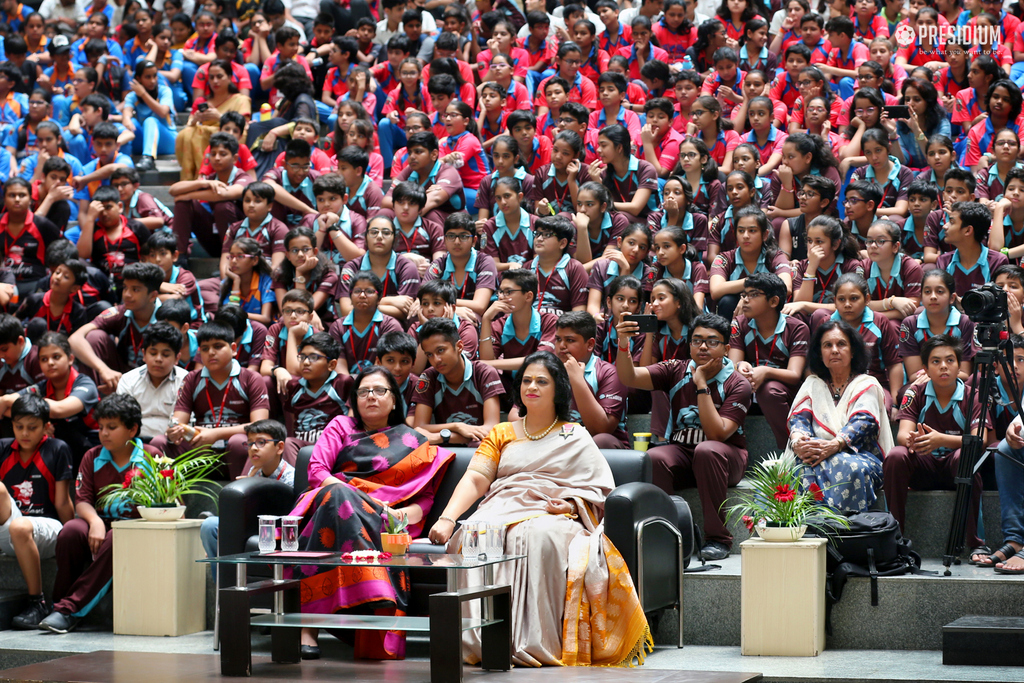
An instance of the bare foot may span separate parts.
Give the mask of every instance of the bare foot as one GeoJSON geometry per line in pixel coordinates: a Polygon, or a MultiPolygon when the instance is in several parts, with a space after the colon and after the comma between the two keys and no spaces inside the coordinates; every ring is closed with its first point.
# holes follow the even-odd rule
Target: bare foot
{"type": "Polygon", "coordinates": [[[1024,574],[1024,560],[1019,553],[1004,562],[998,562],[995,566],[1000,569],[1010,570],[1024,574]]]}

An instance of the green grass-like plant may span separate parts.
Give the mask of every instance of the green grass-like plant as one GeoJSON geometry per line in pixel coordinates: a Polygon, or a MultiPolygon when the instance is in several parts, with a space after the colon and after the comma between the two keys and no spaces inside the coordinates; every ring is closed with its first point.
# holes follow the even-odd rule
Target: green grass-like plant
{"type": "Polygon", "coordinates": [[[216,501],[216,496],[200,485],[214,482],[210,475],[220,467],[221,454],[215,452],[206,445],[184,453],[176,459],[155,456],[143,450],[145,462],[139,467],[129,470],[123,483],[110,485],[101,490],[98,502],[100,506],[116,505],[126,503],[139,506],[152,507],[182,504],[182,498],[187,495],[202,495],[216,501]]]}

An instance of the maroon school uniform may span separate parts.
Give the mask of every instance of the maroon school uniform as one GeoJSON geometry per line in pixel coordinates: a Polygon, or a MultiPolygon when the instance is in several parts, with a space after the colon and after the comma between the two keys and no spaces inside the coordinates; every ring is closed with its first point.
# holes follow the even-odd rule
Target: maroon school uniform
{"type": "MultiPolygon", "coordinates": [[[[685,270],[681,280],[688,285],[692,294],[703,293],[707,299],[710,295],[709,275],[703,261],[690,261],[684,258],[685,266],[685,270]]],[[[654,281],[673,277],[664,267],[658,266],[655,271],[654,281]]]]}
{"type": "Polygon", "coordinates": [[[920,299],[924,272],[920,262],[899,252],[895,257],[889,272],[884,274],[889,280],[886,284],[878,264],[869,260],[862,261],[862,266],[869,288],[872,300],[879,301],[892,297],[916,297],[920,299]]]}
{"type": "Polygon", "coordinates": [[[412,400],[415,393],[416,386],[419,380],[417,375],[410,373],[405,380],[400,386],[400,391],[405,403],[407,417],[413,417],[415,413],[415,405],[412,400]]]}
{"type": "Polygon", "coordinates": [[[504,213],[499,213],[485,222],[482,250],[493,258],[497,263],[513,263],[521,266],[533,258],[534,227],[537,217],[520,208],[519,222],[514,226],[508,226],[504,213]]]}
{"type": "Polygon", "coordinates": [[[431,406],[433,410],[432,423],[437,424],[460,422],[471,425],[484,425],[483,407],[487,399],[500,396],[505,393],[498,371],[480,361],[469,361],[466,365],[462,383],[457,387],[450,386],[444,376],[439,374],[433,367],[427,368],[417,381],[412,399],[413,403],[431,406]]]}
{"type": "Polygon", "coordinates": [[[720,181],[716,179],[707,184],[702,178],[698,187],[694,189],[692,208],[692,213],[704,215],[706,219],[716,216],[725,210],[726,202],[725,188],[720,181]]]}
{"type": "Polygon", "coordinates": [[[248,218],[230,225],[224,237],[223,253],[228,253],[235,240],[245,237],[253,239],[260,245],[264,257],[270,260],[275,253],[282,253],[286,251],[284,241],[289,229],[283,222],[269,213],[258,227],[251,226],[248,218]]]}
{"type": "MultiPolygon", "coordinates": [[[[748,277],[753,274],[747,268],[739,254],[739,250],[735,249],[718,254],[712,264],[710,276],[719,275],[729,281],[734,281],[748,277]]],[[[792,276],[792,269],[785,253],[777,251],[769,263],[765,263],[765,255],[763,249],[758,258],[754,273],[761,272],[773,273],[780,276],[784,274],[792,276]]]]}
{"type": "Polygon", "coordinates": [[[214,428],[244,424],[251,421],[250,417],[252,410],[269,409],[269,403],[263,378],[255,372],[243,367],[236,361],[232,361],[228,380],[219,388],[211,377],[208,368],[189,372],[184,379],[174,411],[194,414],[196,426],[214,428]]]}
{"type": "Polygon", "coordinates": [[[657,172],[649,162],[629,156],[628,169],[624,177],[618,177],[613,168],[609,167],[606,171],[605,185],[609,191],[612,202],[631,202],[638,189],[648,189],[652,193],[646,205],[642,206],[636,217],[643,222],[656,204],[655,199],[660,191],[657,172]]]}
{"type": "Polygon", "coordinates": [[[141,260],[141,249],[150,236],[150,232],[140,222],[121,216],[120,236],[117,240],[108,239],[104,229],[97,224],[93,240],[91,262],[98,268],[110,276],[112,287],[116,290],[120,288],[122,283],[121,274],[125,266],[141,260]]]}
{"type": "Polygon", "coordinates": [[[61,332],[68,336],[74,331],[88,322],[86,310],[76,297],[71,297],[60,315],[53,316],[50,307],[51,291],[37,291],[28,296],[23,302],[14,315],[27,323],[31,320],[37,318],[44,321],[47,331],[61,332]]]}
{"type": "Polygon", "coordinates": [[[183,298],[189,301],[193,307],[193,320],[198,320],[204,322],[206,316],[202,297],[199,291],[197,281],[193,273],[186,269],[176,265],[172,267],[171,276],[168,281],[171,284],[180,284],[186,289],[183,298]]]}
{"type": "MultiPolygon", "coordinates": [[[[617,428],[610,434],[625,446],[628,442],[624,418],[626,406],[627,389],[621,384],[614,365],[593,354],[584,367],[584,377],[589,387],[606,414],[618,418],[617,428]]],[[[570,404],[570,422],[581,422],[581,416],[574,398],[570,404]]]]}
{"type": "Polygon", "coordinates": [[[22,352],[18,362],[12,366],[5,363],[0,363],[0,392],[4,394],[15,393],[28,386],[36,383],[44,379],[38,358],[38,348],[26,338],[22,352]]]}
{"type": "Polygon", "coordinates": [[[156,322],[156,311],[158,307],[154,307],[150,320],[140,326],[134,316],[133,312],[122,305],[108,309],[95,318],[92,322],[99,329],[116,338],[117,357],[122,358],[130,370],[143,364],[142,334],[148,325],[156,322]]]}
{"type": "MultiPolygon", "coordinates": [[[[975,399],[971,411],[967,409],[970,396],[970,387],[961,380],[957,380],[957,387],[952,398],[944,411],[940,409],[931,380],[922,386],[912,386],[907,389],[896,420],[909,420],[919,424],[925,424],[941,434],[961,436],[978,425],[981,415],[981,404],[975,399]]],[[[942,457],[957,449],[940,449],[933,451],[932,456],[942,457]]]]}
{"type": "Polygon", "coordinates": [[[440,257],[432,263],[423,277],[424,281],[439,279],[446,280],[452,283],[458,291],[457,299],[472,300],[477,288],[488,289],[493,292],[497,289],[498,275],[494,259],[489,255],[473,248],[465,269],[465,275],[461,283],[457,282],[455,266],[449,254],[440,257]]]}
{"type": "Polygon", "coordinates": [[[440,186],[449,195],[449,199],[435,209],[445,217],[457,211],[466,209],[466,202],[463,190],[463,183],[458,170],[452,166],[437,161],[422,181],[419,174],[408,166],[392,179],[392,183],[385,196],[391,197],[395,186],[398,182],[411,181],[421,186],[425,189],[433,185],[440,186]]]}
{"type": "Polygon", "coordinates": [[[906,166],[900,165],[898,169],[895,167],[883,184],[877,179],[873,167],[865,166],[858,168],[854,171],[853,179],[873,181],[880,185],[882,192],[882,198],[877,208],[893,208],[898,201],[908,200],[908,187],[915,179],[915,172],[906,166]]]}
{"type": "MultiPolygon", "coordinates": [[[[703,258],[703,254],[707,251],[710,238],[707,216],[697,212],[686,212],[681,227],[686,235],[687,241],[698,253],[698,258],[703,258]]],[[[647,222],[649,227],[654,235],[669,226],[664,210],[658,210],[649,214],[647,222]]]]}
{"type": "Polygon", "coordinates": [[[402,328],[397,320],[376,310],[370,324],[358,331],[354,322],[354,312],[350,312],[345,318],[335,321],[330,327],[328,331],[342,346],[342,357],[347,361],[349,373],[355,375],[357,371],[371,367],[376,356],[375,352],[376,344],[384,334],[395,331],[402,332],[402,328]]]}
{"type": "MultiPolygon", "coordinates": [[[[693,447],[706,439],[699,418],[697,388],[692,380],[693,362],[689,361],[675,362],[669,361],[656,363],[648,368],[654,389],[668,393],[671,407],[669,419],[664,436],[679,445],[693,447]]],[[[724,442],[742,449],[746,447],[746,440],[742,428],[751,401],[752,391],[749,382],[735,371],[735,366],[728,358],[724,358],[722,370],[707,383],[714,406],[722,418],[733,421],[740,427],[724,442]]]]}
{"type": "MultiPolygon", "coordinates": [[[[263,353],[262,360],[270,360],[276,366],[285,364],[281,361],[285,356],[289,331],[281,322],[275,322],[267,331],[263,353]]],[[[311,325],[302,339],[297,346],[300,351],[305,341],[315,333],[311,325]]]]}
{"type": "Polygon", "coordinates": [[[13,273],[17,281],[31,281],[46,277],[48,271],[45,264],[45,255],[46,245],[61,237],[61,231],[45,217],[28,212],[26,216],[24,228],[15,239],[8,231],[9,214],[5,212],[0,218],[0,255],[3,259],[3,266],[13,273]]]}
{"type": "MultiPolygon", "coordinates": [[[[474,205],[476,209],[486,209],[491,212],[492,217],[498,212],[493,189],[498,177],[499,172],[495,171],[482,177],[474,205]]],[[[533,175],[527,173],[525,169],[518,167],[515,172],[514,177],[520,181],[521,191],[525,201],[536,201],[537,184],[533,175]]],[[[566,191],[569,189],[566,184],[566,191]]]]}
{"type": "MultiPolygon", "coordinates": [[[[614,211],[608,211],[603,214],[601,227],[596,239],[591,235],[589,236],[590,242],[592,259],[600,259],[609,244],[616,244],[616,240],[623,234],[630,223],[629,218],[624,214],[614,211]]],[[[571,219],[571,214],[565,214],[571,219]]]]}
{"type": "MultiPolygon", "coordinates": [[[[762,198],[769,205],[776,205],[778,200],[782,193],[782,182],[778,170],[774,170],[770,177],[770,182],[768,190],[768,199],[762,198]]],[[[813,171],[807,175],[817,175],[832,181],[836,189],[836,196],[838,196],[842,182],[837,169],[833,167],[829,166],[823,172],[815,173],[813,171]]],[[[800,191],[803,185],[803,179],[793,176],[794,193],[800,191]]],[[[828,215],[834,215],[836,211],[833,205],[829,207],[828,215]]],[[[798,206],[794,195],[794,207],[798,206]]],[[[723,203],[724,201],[724,187],[723,189],[723,203]]]]}
{"type": "MultiPolygon", "coordinates": [[[[367,227],[365,218],[344,206],[339,219],[331,228],[331,232],[339,229],[356,247],[365,251],[366,247],[365,236],[367,227]]],[[[321,250],[329,259],[333,263],[339,267],[344,263],[344,258],[337,250],[330,232],[325,235],[322,243],[321,250]]]]}
{"type": "MultiPolygon", "coordinates": [[[[609,259],[601,259],[591,268],[588,284],[588,289],[602,291],[602,302],[607,297],[608,287],[615,278],[626,273],[620,272],[620,267],[618,263],[609,259]]],[[[628,274],[636,278],[641,282],[642,288],[645,292],[651,292],[655,279],[655,269],[645,262],[640,262],[634,270],[628,274]]]]}
{"type": "Polygon", "coordinates": [[[926,220],[924,247],[929,247],[935,249],[941,254],[953,251],[953,247],[945,241],[945,231],[944,227],[947,220],[945,211],[941,210],[935,210],[930,213],[926,220]]]}
{"type": "MultiPolygon", "coordinates": [[[[386,270],[386,276],[382,278],[383,289],[380,298],[391,296],[417,296],[420,284],[420,280],[417,267],[403,255],[393,252],[386,270]]],[[[361,260],[347,262],[342,269],[337,292],[337,298],[350,297],[351,287],[355,275],[360,271],[372,271],[368,252],[361,260]]]]}
{"type": "Polygon", "coordinates": [[[235,355],[235,359],[243,367],[259,366],[262,360],[267,334],[267,328],[261,323],[249,320],[246,331],[239,341],[235,355]]]}
{"type": "Polygon", "coordinates": [[[329,422],[336,416],[347,415],[349,411],[347,400],[354,378],[350,375],[342,375],[332,372],[317,391],[310,391],[304,378],[295,377],[286,384],[285,395],[281,398],[287,433],[295,438],[311,443],[316,442],[329,422]]]}
{"type": "Polygon", "coordinates": [[[506,314],[492,322],[491,334],[494,357],[498,359],[507,359],[524,358],[534,352],[542,350],[554,352],[554,341],[556,329],[557,316],[549,313],[540,313],[535,309],[531,309],[532,316],[529,331],[525,340],[517,337],[511,314],[506,314]]]}
{"type": "MultiPolygon", "coordinates": [[[[332,308],[332,300],[336,294],[340,277],[329,267],[323,270],[319,277],[311,280],[307,274],[306,290],[312,294],[320,292],[327,294],[328,298],[324,305],[318,312],[323,320],[325,313],[330,313],[330,319],[323,322],[328,322],[334,319],[332,308]]],[[[290,282],[274,279],[272,285],[273,289],[280,289],[290,290],[294,288],[294,281],[290,282]]]]}
{"type": "MultiPolygon", "coordinates": [[[[321,175],[317,170],[311,168],[307,171],[307,175],[298,186],[293,187],[284,168],[272,168],[264,174],[262,180],[265,182],[269,180],[275,182],[295,198],[313,208],[317,207],[313,189],[313,181],[321,175]]],[[[271,210],[274,217],[291,227],[298,225],[302,220],[303,214],[295,212],[274,201],[271,210]]]]}
{"type": "Polygon", "coordinates": [[[956,291],[961,296],[975,286],[993,281],[993,273],[1002,265],[1008,264],[1007,256],[998,251],[991,250],[982,245],[980,255],[974,266],[966,270],[960,263],[960,250],[940,254],[936,263],[936,268],[944,270],[953,276],[956,286],[956,291]]]}
{"type": "MultiPolygon", "coordinates": [[[[610,315],[604,323],[597,325],[596,343],[594,353],[599,355],[603,360],[614,365],[618,352],[618,346],[617,331],[612,324],[610,315]]],[[[639,335],[630,338],[630,354],[635,363],[639,364],[645,344],[646,335],[639,335]]]]}
{"type": "MultiPolygon", "coordinates": [[[[932,336],[926,310],[922,310],[905,318],[899,328],[900,343],[899,348],[901,358],[920,356],[920,345],[932,336]]],[[[975,324],[964,314],[955,308],[951,308],[942,332],[960,341],[963,361],[970,361],[976,353],[976,348],[974,344],[975,324]]]]}
{"type": "Polygon", "coordinates": [[[163,220],[165,228],[171,229],[172,224],[172,219],[173,215],[170,210],[163,206],[150,194],[137,189],[125,210],[126,214],[129,219],[137,219],[154,217],[163,220]]]}
{"type": "MultiPolygon", "coordinates": [[[[458,326],[459,337],[463,344],[463,352],[471,359],[475,359],[478,357],[479,345],[479,338],[477,328],[467,320],[455,316],[454,320],[458,326]]],[[[420,342],[418,331],[420,327],[418,319],[409,327],[408,332],[414,339],[418,345],[420,342]]]]}
{"type": "Polygon", "coordinates": [[[572,310],[577,306],[584,306],[588,303],[589,286],[589,276],[582,263],[564,254],[553,270],[547,273],[542,272],[538,264],[537,257],[524,266],[535,273],[538,280],[538,294],[536,300],[536,306],[539,311],[559,315],[572,310]]]}
{"type": "Polygon", "coordinates": [[[429,260],[433,258],[435,253],[445,251],[443,226],[431,220],[418,217],[412,229],[407,232],[401,227],[393,211],[389,209],[381,209],[376,215],[391,218],[395,233],[393,245],[396,253],[406,254],[408,253],[417,254],[429,260]]]}
{"type": "Polygon", "coordinates": [[[58,512],[55,504],[56,494],[56,482],[69,481],[74,478],[72,453],[66,443],[60,440],[44,436],[36,451],[28,463],[23,464],[17,442],[12,438],[0,440],[0,482],[6,488],[12,502],[25,517],[48,517],[58,520],[58,512]]]}
{"type": "Polygon", "coordinates": [[[364,176],[363,180],[359,188],[354,193],[350,191],[350,197],[346,205],[351,211],[361,216],[364,220],[369,220],[371,211],[376,211],[380,207],[384,195],[380,187],[368,176],[364,176]]]}
{"type": "Polygon", "coordinates": [[[754,321],[741,314],[732,322],[729,344],[731,349],[743,350],[745,361],[756,367],[765,365],[773,368],[786,369],[791,357],[807,357],[810,334],[808,326],[795,317],[781,314],[775,329],[769,337],[762,337],[754,321]]]}
{"type": "Polygon", "coordinates": [[[84,455],[78,471],[74,496],[75,503],[86,503],[94,506],[99,517],[108,523],[115,520],[139,517],[136,506],[123,501],[105,506],[99,506],[97,502],[101,493],[107,486],[123,484],[128,473],[134,469],[144,467],[146,463],[143,451],[157,458],[163,454],[157,449],[136,439],[136,448],[127,464],[122,470],[115,464],[109,451],[101,446],[92,447],[84,455]]]}
{"type": "Polygon", "coordinates": [[[661,323],[658,331],[654,336],[653,360],[657,362],[669,360],[690,360],[689,328],[684,326],[679,338],[674,338],[667,323],[661,323]]]}
{"type": "MultiPolygon", "coordinates": [[[[864,276],[863,266],[859,260],[853,259],[848,261],[840,254],[836,256],[832,267],[824,270],[819,266],[816,275],[816,279],[812,301],[816,303],[833,303],[834,297],[832,289],[840,275],[851,272],[864,276]]],[[[795,295],[803,283],[803,275],[806,271],[807,265],[807,259],[800,261],[799,267],[793,272],[793,291],[795,295]]]]}
{"type": "MultiPolygon", "coordinates": [[[[881,312],[866,307],[857,328],[866,346],[869,359],[868,373],[879,381],[883,389],[889,390],[890,385],[887,373],[890,368],[900,363],[901,359],[899,351],[899,328],[881,312]]],[[[839,320],[840,316],[837,311],[831,315],[831,320],[839,320]]]]}
{"type": "MultiPolygon", "coordinates": [[[[575,212],[575,205],[573,204],[568,181],[563,184],[556,176],[556,171],[553,164],[546,164],[538,168],[536,176],[525,176],[531,180],[531,193],[525,191],[526,182],[524,179],[524,197],[528,200],[536,202],[544,198],[555,208],[556,212],[575,212]]],[[[588,168],[582,164],[576,178],[577,188],[590,180],[588,168]]],[[[478,192],[477,206],[484,208],[490,207],[493,203],[481,206],[480,197],[483,193],[485,179],[478,192]]]]}

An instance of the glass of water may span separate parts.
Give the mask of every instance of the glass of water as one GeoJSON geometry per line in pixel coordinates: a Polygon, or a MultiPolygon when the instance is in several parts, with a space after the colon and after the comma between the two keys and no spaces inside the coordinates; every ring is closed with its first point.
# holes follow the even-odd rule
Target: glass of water
{"type": "Polygon", "coordinates": [[[476,557],[481,551],[479,530],[480,524],[476,522],[463,522],[462,527],[463,534],[462,545],[462,555],[465,557],[476,557]]]}
{"type": "Polygon", "coordinates": [[[262,515],[258,517],[259,525],[259,540],[258,545],[260,553],[269,553],[276,551],[276,540],[275,536],[277,517],[268,515],[262,515]]]}
{"type": "Polygon", "coordinates": [[[282,550],[288,552],[299,551],[298,530],[298,525],[301,519],[299,516],[286,516],[282,518],[282,550]]]}
{"type": "Polygon", "coordinates": [[[480,525],[486,528],[485,535],[481,533],[481,547],[480,552],[488,558],[495,558],[504,555],[504,525],[496,523],[488,523],[480,525]]]}

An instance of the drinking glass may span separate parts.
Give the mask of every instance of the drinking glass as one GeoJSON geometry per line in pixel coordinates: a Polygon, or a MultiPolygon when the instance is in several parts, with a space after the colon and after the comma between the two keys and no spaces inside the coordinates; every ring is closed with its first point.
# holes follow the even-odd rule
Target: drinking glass
{"type": "Polygon", "coordinates": [[[504,555],[504,534],[505,528],[503,524],[491,523],[480,525],[486,528],[485,537],[481,533],[481,553],[488,558],[495,558],[504,555]]]}
{"type": "Polygon", "coordinates": [[[466,557],[476,557],[481,552],[480,523],[474,522],[462,522],[463,535],[462,546],[462,555],[466,557]]]}
{"type": "Polygon", "coordinates": [[[262,515],[258,517],[259,523],[259,540],[258,545],[260,553],[269,553],[276,551],[276,539],[275,537],[277,516],[262,515]]]}
{"type": "Polygon", "coordinates": [[[282,518],[282,550],[288,552],[299,551],[298,532],[298,525],[301,519],[299,516],[286,516],[282,518]]]}

